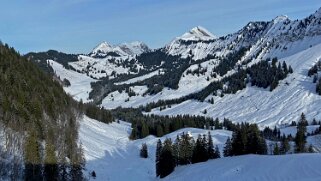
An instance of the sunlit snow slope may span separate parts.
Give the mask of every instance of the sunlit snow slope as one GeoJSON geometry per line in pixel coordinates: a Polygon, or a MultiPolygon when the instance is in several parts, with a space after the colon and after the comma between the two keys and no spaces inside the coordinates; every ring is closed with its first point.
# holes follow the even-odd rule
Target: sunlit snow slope
{"type": "MultiPolygon", "coordinates": [[[[271,92],[267,89],[258,88],[249,86],[245,89],[234,94],[226,95],[222,98],[218,96],[214,96],[214,105],[207,102],[200,102],[192,100],[189,100],[161,111],[158,109],[153,109],[152,114],[167,115],[187,114],[198,115],[205,115],[201,112],[206,109],[208,113],[204,116],[219,117],[221,118],[226,117],[235,121],[242,122],[244,121],[257,123],[262,126],[270,126],[286,124],[292,121],[297,121],[302,112],[306,113],[308,120],[313,118],[320,119],[321,117],[321,112],[320,108],[321,102],[321,96],[317,95],[315,91],[315,85],[312,80],[313,78],[307,76],[308,69],[312,67],[314,63],[321,59],[321,44],[320,44],[313,47],[288,57],[282,59],[279,61],[285,61],[294,68],[294,73],[289,75],[285,80],[281,81],[278,87],[271,92]]],[[[300,44],[292,46],[296,49],[300,44]]]]}
{"type": "MultiPolygon", "coordinates": [[[[158,138],[152,136],[139,140],[132,141],[128,139],[129,135],[131,131],[130,124],[123,122],[117,123],[105,124],[89,118],[85,116],[80,122],[80,140],[83,146],[86,160],[86,176],[88,176],[90,172],[94,170],[96,172],[97,176],[96,180],[100,181],[113,180],[111,181],[143,180],[155,180],[155,149],[158,138]],[[139,151],[142,143],[147,143],[148,147],[149,155],[147,159],[140,158],[139,151]]],[[[198,134],[207,134],[207,130],[191,128],[185,128],[164,136],[165,137],[160,138],[163,142],[165,138],[170,138],[174,140],[178,134],[189,133],[196,138],[198,134]]],[[[223,145],[228,137],[231,136],[231,132],[223,130],[216,130],[211,132],[214,144],[219,146],[222,150],[223,145]]]]}
{"type": "MultiPolygon", "coordinates": [[[[158,138],[153,136],[149,136],[140,140],[130,141],[128,137],[131,131],[130,124],[125,122],[105,124],[89,118],[85,116],[80,122],[80,140],[83,146],[86,160],[86,168],[85,175],[89,178],[89,172],[95,170],[97,177],[95,180],[99,181],[158,180],[155,176],[155,149],[158,138]],[[140,158],[139,151],[142,143],[147,143],[149,157],[146,159],[140,158]]],[[[321,177],[320,167],[321,159],[321,154],[292,154],[294,155],[270,156],[248,155],[224,158],[209,161],[205,163],[200,163],[192,165],[176,167],[174,172],[163,180],[181,180],[200,181],[204,180],[231,181],[254,181],[258,180],[263,181],[319,181],[321,177]]],[[[219,146],[221,152],[226,139],[231,135],[231,131],[219,130],[211,131],[214,144],[219,146]]],[[[165,138],[170,138],[174,140],[178,134],[182,134],[182,132],[189,133],[195,138],[200,134],[206,134],[207,130],[191,128],[185,128],[164,136],[160,138],[163,142],[165,138]]],[[[309,137],[307,142],[312,143],[320,142],[321,137],[309,137]]],[[[295,132],[295,130],[284,130],[284,132],[295,132]]]]}

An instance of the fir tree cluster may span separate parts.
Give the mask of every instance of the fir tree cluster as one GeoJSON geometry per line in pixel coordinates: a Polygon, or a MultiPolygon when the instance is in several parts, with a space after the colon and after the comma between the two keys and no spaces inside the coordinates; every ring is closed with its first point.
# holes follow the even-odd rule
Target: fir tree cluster
{"type": "Polygon", "coordinates": [[[241,123],[243,124],[238,124],[233,132],[232,139],[228,138],[225,144],[224,151],[223,150],[224,154],[225,157],[230,156],[242,155],[247,154],[267,154],[267,147],[265,139],[261,134],[256,124],[241,123]]]}
{"type": "Polygon", "coordinates": [[[178,135],[174,143],[170,139],[166,139],[162,144],[161,140],[158,140],[156,148],[156,176],[161,178],[165,177],[170,174],[174,170],[176,166],[181,165],[192,164],[206,161],[212,159],[220,158],[220,152],[218,146],[214,147],[213,141],[210,132],[208,132],[208,135],[199,135],[195,142],[193,137],[188,134],[184,133],[178,135]]]}

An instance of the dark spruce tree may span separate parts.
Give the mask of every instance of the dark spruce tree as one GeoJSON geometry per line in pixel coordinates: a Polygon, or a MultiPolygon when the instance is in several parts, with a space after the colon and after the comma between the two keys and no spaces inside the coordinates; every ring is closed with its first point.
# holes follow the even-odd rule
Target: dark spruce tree
{"type": "Polygon", "coordinates": [[[163,147],[160,154],[159,161],[159,174],[160,178],[164,178],[165,177],[174,171],[175,166],[176,166],[174,157],[173,153],[173,149],[172,142],[170,139],[166,139],[163,144],[163,147]]]}
{"type": "Polygon", "coordinates": [[[160,168],[161,170],[160,165],[160,157],[162,149],[162,143],[160,139],[158,139],[156,147],[156,157],[155,161],[156,165],[156,177],[159,177],[160,175],[160,168]]]}
{"type": "Polygon", "coordinates": [[[232,145],[231,140],[228,136],[228,138],[225,144],[223,152],[224,157],[227,157],[232,156],[232,145]]]}
{"type": "Polygon", "coordinates": [[[308,123],[305,117],[304,113],[302,113],[300,119],[298,123],[296,136],[295,137],[295,151],[298,153],[302,153],[306,151],[305,145],[306,143],[306,132],[307,128],[305,127],[309,124],[308,123]]]}
{"type": "Polygon", "coordinates": [[[140,150],[140,157],[145,158],[149,157],[148,156],[148,148],[146,143],[143,143],[140,150]]]}
{"type": "Polygon", "coordinates": [[[213,159],[215,158],[214,147],[213,141],[210,131],[208,133],[208,139],[207,152],[209,159],[213,159]]]}
{"type": "Polygon", "coordinates": [[[193,152],[192,159],[192,163],[195,163],[207,161],[208,159],[207,149],[205,141],[200,134],[199,136],[198,134],[198,138],[197,138],[195,146],[193,152]]]}

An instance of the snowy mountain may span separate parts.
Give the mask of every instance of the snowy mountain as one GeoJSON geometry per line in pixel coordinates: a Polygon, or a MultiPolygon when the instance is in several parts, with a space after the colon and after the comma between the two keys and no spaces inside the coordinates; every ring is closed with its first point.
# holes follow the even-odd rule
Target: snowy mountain
{"type": "MultiPolygon", "coordinates": [[[[226,117],[238,122],[246,121],[259,123],[262,127],[287,124],[293,120],[297,120],[301,112],[305,112],[308,118],[321,118],[321,112],[317,110],[321,102],[321,98],[315,91],[316,85],[307,73],[312,66],[321,59],[321,9],[301,20],[291,20],[286,16],[279,16],[269,21],[260,21],[250,22],[237,32],[221,37],[217,37],[204,28],[199,26],[176,38],[162,48],[150,51],[144,43],[136,42],[114,46],[104,42],[98,46],[88,55],[78,55],[78,61],[69,62],[71,69],[55,66],[55,70],[58,75],[68,72],[72,74],[76,71],[81,74],[92,79],[84,79],[87,88],[83,96],[87,101],[91,100],[104,107],[110,109],[118,107],[130,107],[149,106],[150,111],[145,114],[174,115],[182,114],[201,115],[222,118],[226,117]],[[270,88],[271,84],[259,87],[252,82],[255,77],[248,75],[242,81],[247,83],[243,86],[238,86],[242,80],[238,79],[238,83],[233,86],[234,76],[239,76],[240,72],[250,72],[253,66],[260,62],[268,62],[271,66],[273,57],[277,57],[279,63],[285,62],[287,66],[291,66],[294,72],[283,77],[277,81],[274,89],[270,88]],[[171,101],[170,103],[160,103],[164,100],[171,101]],[[207,114],[202,113],[206,110],[207,114]]],[[[71,87],[64,90],[73,93],[73,82],[71,87]]]]}
{"type": "Polygon", "coordinates": [[[100,57],[113,56],[115,57],[120,56],[122,57],[138,55],[149,51],[149,49],[147,45],[141,42],[136,41],[134,42],[129,43],[125,43],[118,45],[111,45],[106,42],[103,42],[93,49],[93,50],[89,55],[92,57],[100,57]]]}

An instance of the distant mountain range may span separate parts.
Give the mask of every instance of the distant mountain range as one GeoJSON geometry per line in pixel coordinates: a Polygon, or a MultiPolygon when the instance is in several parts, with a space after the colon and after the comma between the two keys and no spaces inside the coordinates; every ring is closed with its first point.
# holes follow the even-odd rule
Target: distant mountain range
{"type": "MultiPolygon", "coordinates": [[[[308,117],[321,117],[320,107],[321,103],[321,98],[315,90],[319,80],[313,82],[313,76],[308,77],[308,70],[321,60],[321,7],[316,12],[301,20],[291,20],[286,16],[279,16],[269,21],[262,21],[250,22],[237,32],[221,37],[217,37],[201,26],[197,26],[181,36],[176,38],[160,49],[151,49],[142,42],[135,42],[116,45],[111,45],[106,42],[101,43],[88,54],[76,55],[70,55],[59,52],[30,53],[25,56],[39,65],[47,72],[51,67],[53,72],[62,79],[68,79],[71,85],[64,90],[76,98],[85,102],[92,101],[106,108],[112,109],[118,107],[143,107],[147,114],[175,115],[182,114],[202,115],[213,117],[227,117],[235,121],[244,121],[257,122],[261,126],[286,124],[299,117],[301,112],[305,112],[308,117]],[[294,73],[289,73],[290,66],[294,73]]],[[[319,73],[317,69],[315,76],[319,73]]]]}

